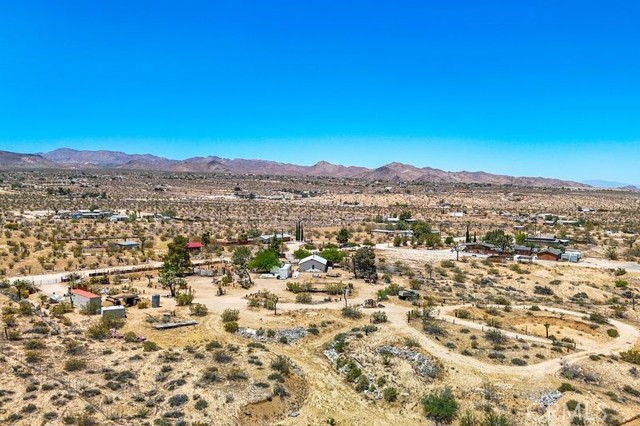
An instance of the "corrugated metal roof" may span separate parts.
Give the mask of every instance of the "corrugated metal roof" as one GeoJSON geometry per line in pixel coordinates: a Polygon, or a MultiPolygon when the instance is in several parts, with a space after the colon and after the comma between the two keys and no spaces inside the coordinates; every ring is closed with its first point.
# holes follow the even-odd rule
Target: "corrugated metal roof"
{"type": "Polygon", "coordinates": [[[100,298],[101,296],[95,294],[85,290],[79,289],[73,289],[70,291],[74,294],[87,298],[100,298]]]}

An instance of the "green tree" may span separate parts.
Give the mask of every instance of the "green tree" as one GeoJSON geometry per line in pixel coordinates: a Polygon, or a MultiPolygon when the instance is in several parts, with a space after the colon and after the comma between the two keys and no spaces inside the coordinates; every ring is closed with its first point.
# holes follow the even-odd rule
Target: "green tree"
{"type": "Polygon", "coordinates": [[[265,249],[258,252],[254,258],[249,262],[248,266],[252,269],[258,271],[270,271],[274,266],[279,266],[280,262],[278,257],[278,253],[272,249],[265,249]]]}
{"type": "Polygon", "coordinates": [[[492,244],[498,247],[504,251],[510,250],[513,246],[513,237],[505,234],[504,230],[493,230],[488,232],[485,236],[484,241],[490,244],[492,244]]]}
{"type": "Polygon", "coordinates": [[[303,248],[299,248],[293,252],[293,255],[295,259],[302,259],[307,257],[311,255],[311,253],[307,250],[303,248]]]}
{"type": "Polygon", "coordinates": [[[401,221],[406,221],[407,219],[411,219],[412,215],[411,211],[409,210],[402,210],[397,218],[401,221]]]}
{"type": "Polygon", "coordinates": [[[353,271],[356,278],[363,278],[372,284],[377,281],[377,273],[375,261],[375,254],[372,248],[366,247],[362,247],[356,251],[353,257],[353,271]]]}
{"type": "Polygon", "coordinates": [[[336,241],[340,244],[342,245],[347,244],[350,237],[351,237],[351,233],[350,232],[347,228],[343,227],[339,231],[336,237],[336,241]]]}
{"type": "Polygon", "coordinates": [[[244,246],[239,246],[241,247],[236,247],[232,255],[231,259],[232,263],[235,267],[239,267],[246,268],[251,258],[251,252],[249,248],[244,246]]]}
{"type": "Polygon", "coordinates": [[[274,236],[269,242],[269,249],[274,251],[278,255],[281,253],[282,249],[282,240],[274,236]]]}
{"type": "Polygon", "coordinates": [[[180,289],[186,288],[187,284],[185,280],[179,276],[176,270],[174,269],[164,267],[160,272],[158,281],[161,286],[169,289],[172,297],[175,297],[180,289]]]}
{"type": "Polygon", "coordinates": [[[202,244],[206,247],[208,247],[211,242],[211,234],[208,232],[204,232],[201,236],[201,240],[202,244]]]}
{"type": "Polygon", "coordinates": [[[163,270],[172,270],[179,276],[184,275],[192,266],[190,258],[190,254],[187,248],[187,244],[188,240],[182,236],[176,236],[172,242],[168,244],[168,252],[163,259],[163,270]]]}
{"type": "Polygon", "coordinates": [[[515,239],[516,244],[519,245],[524,245],[527,236],[526,234],[521,232],[521,233],[516,234],[515,239]]]}
{"type": "Polygon", "coordinates": [[[346,255],[345,252],[335,247],[327,247],[320,252],[320,256],[332,263],[335,264],[342,262],[346,255]]]}
{"type": "Polygon", "coordinates": [[[249,264],[251,257],[251,252],[248,247],[240,246],[235,249],[232,255],[232,263],[236,272],[240,278],[241,284],[246,281],[246,284],[249,286],[253,284],[248,270],[249,264]]]}

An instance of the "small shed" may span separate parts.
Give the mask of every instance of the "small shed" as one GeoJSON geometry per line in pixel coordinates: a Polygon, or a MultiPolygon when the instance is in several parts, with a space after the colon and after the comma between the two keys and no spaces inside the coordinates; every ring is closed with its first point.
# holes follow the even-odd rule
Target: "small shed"
{"type": "Polygon", "coordinates": [[[139,247],[139,243],[138,243],[134,241],[130,241],[124,240],[126,241],[119,241],[115,243],[115,245],[121,248],[128,249],[136,249],[139,247]]]}
{"type": "Polygon", "coordinates": [[[127,215],[123,214],[115,214],[110,217],[110,221],[113,222],[119,222],[126,221],[130,218],[127,215]]]}
{"type": "Polygon", "coordinates": [[[327,260],[322,257],[314,254],[300,260],[298,264],[298,270],[304,272],[326,272],[328,268],[328,264],[327,260]]]}
{"type": "Polygon", "coordinates": [[[82,289],[72,289],[70,292],[70,297],[72,305],[81,308],[85,308],[90,302],[97,309],[101,307],[102,300],[101,296],[82,289]]]}
{"type": "Polygon", "coordinates": [[[532,247],[516,245],[513,249],[514,253],[517,255],[527,256],[531,256],[533,252],[533,248],[532,247]]]}
{"type": "Polygon", "coordinates": [[[562,253],[560,250],[549,248],[551,249],[546,249],[537,253],[537,258],[541,260],[558,261],[560,258],[562,253]]]}
{"type": "Polygon", "coordinates": [[[124,306],[111,306],[107,307],[102,307],[101,310],[101,316],[105,317],[114,318],[125,318],[126,316],[126,310],[124,306]]]}

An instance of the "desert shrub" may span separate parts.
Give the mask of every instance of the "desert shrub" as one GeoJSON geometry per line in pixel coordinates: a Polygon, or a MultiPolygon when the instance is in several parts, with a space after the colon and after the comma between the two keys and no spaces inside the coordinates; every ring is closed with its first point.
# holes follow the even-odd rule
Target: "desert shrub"
{"type": "Polygon", "coordinates": [[[485,426],[510,426],[511,424],[508,419],[504,414],[499,414],[492,412],[486,414],[482,424],[485,426]]]}
{"type": "Polygon", "coordinates": [[[618,268],[614,271],[614,275],[617,276],[621,276],[626,274],[627,273],[626,269],[622,268],[618,268]]]}
{"type": "Polygon", "coordinates": [[[527,362],[525,360],[518,358],[513,358],[511,361],[511,363],[517,366],[523,366],[527,365],[527,362]]]}
{"type": "Polygon", "coordinates": [[[343,316],[352,319],[358,319],[362,318],[363,314],[362,313],[357,307],[349,306],[341,309],[343,310],[341,311],[343,316]]]}
{"type": "Polygon", "coordinates": [[[136,305],[138,309],[146,309],[150,307],[150,301],[145,299],[141,300],[140,300],[137,305],[136,305]]]}
{"type": "Polygon", "coordinates": [[[204,371],[201,377],[200,381],[205,383],[206,384],[221,382],[223,380],[221,376],[219,375],[218,370],[216,367],[207,367],[204,371]]]}
{"type": "Polygon", "coordinates": [[[235,333],[237,332],[239,327],[237,322],[233,321],[229,322],[225,322],[224,327],[225,331],[229,332],[230,333],[235,333]]]}
{"type": "Polygon", "coordinates": [[[580,406],[581,410],[583,412],[585,405],[577,401],[572,399],[572,400],[567,401],[566,406],[568,409],[568,410],[572,412],[575,411],[578,406],[580,406]]]}
{"type": "Polygon", "coordinates": [[[40,351],[33,350],[31,351],[26,351],[25,354],[25,359],[28,364],[40,362],[42,359],[42,355],[40,351]]]}
{"type": "Polygon", "coordinates": [[[615,338],[619,337],[619,333],[617,329],[612,329],[614,328],[607,330],[607,335],[610,337],[615,338]]]}
{"type": "Polygon", "coordinates": [[[471,316],[470,312],[468,310],[462,309],[456,309],[454,312],[454,313],[457,318],[464,319],[469,319],[471,316]]]}
{"type": "Polygon", "coordinates": [[[208,313],[208,309],[206,305],[198,303],[194,303],[196,304],[191,304],[189,307],[191,315],[196,316],[206,316],[208,313]]]}
{"type": "Polygon", "coordinates": [[[184,405],[189,399],[187,395],[185,394],[179,394],[171,396],[168,400],[168,402],[169,406],[174,407],[178,407],[184,405]]]}
{"type": "Polygon", "coordinates": [[[223,350],[219,350],[214,353],[214,358],[217,362],[222,363],[228,363],[232,361],[233,357],[227,352],[223,350]]]}
{"type": "Polygon", "coordinates": [[[296,293],[296,302],[298,303],[307,304],[311,304],[312,302],[312,295],[306,292],[296,293]]]}
{"type": "Polygon", "coordinates": [[[397,400],[398,394],[396,388],[392,387],[388,387],[384,389],[383,394],[383,398],[388,402],[393,402],[397,400]]]}
{"type": "Polygon", "coordinates": [[[209,405],[207,401],[203,399],[198,399],[195,403],[194,405],[195,409],[201,411],[206,409],[209,405]]]}
{"type": "Polygon", "coordinates": [[[488,357],[491,359],[502,360],[506,359],[506,356],[503,354],[497,351],[493,351],[488,354],[488,357]]]}
{"type": "Polygon", "coordinates": [[[558,390],[559,391],[563,393],[566,392],[578,392],[578,391],[574,386],[569,383],[562,383],[558,390]]]}
{"type": "Polygon", "coordinates": [[[358,392],[363,392],[368,389],[370,384],[368,379],[365,375],[361,375],[358,379],[356,383],[355,390],[358,392]]]}
{"type": "Polygon", "coordinates": [[[235,309],[226,309],[222,314],[222,321],[225,322],[237,322],[239,319],[240,315],[239,310],[235,309]]]}
{"type": "Polygon", "coordinates": [[[60,302],[51,307],[50,310],[51,314],[55,316],[59,316],[73,311],[73,306],[68,302],[60,302]]]}
{"type": "Polygon", "coordinates": [[[212,351],[215,349],[219,349],[223,347],[223,346],[220,342],[216,341],[211,341],[206,344],[205,349],[208,351],[212,351]]]}
{"type": "Polygon", "coordinates": [[[286,357],[279,355],[278,357],[271,362],[271,368],[276,371],[285,376],[287,376],[290,372],[290,365],[288,360],[286,357]]]}
{"type": "Polygon", "coordinates": [[[86,363],[83,359],[77,358],[70,358],[65,361],[64,366],[64,370],[69,372],[82,370],[86,368],[86,363]]]}
{"type": "Polygon", "coordinates": [[[97,303],[90,302],[81,307],[79,311],[81,314],[88,315],[95,315],[99,313],[100,311],[100,307],[97,303]]]}
{"type": "Polygon", "coordinates": [[[247,380],[249,376],[248,377],[247,373],[242,370],[238,368],[233,368],[235,369],[231,369],[227,375],[228,380],[236,381],[247,380]]]}
{"type": "Polygon", "coordinates": [[[620,358],[625,361],[634,364],[640,365],[640,351],[636,350],[628,350],[630,351],[622,352],[620,354],[620,358]]]}
{"type": "Polygon", "coordinates": [[[434,320],[428,320],[424,319],[423,322],[423,330],[428,334],[441,337],[446,336],[447,334],[446,330],[439,324],[434,320]]]}
{"type": "Polygon", "coordinates": [[[376,324],[381,323],[387,322],[388,320],[386,313],[382,311],[377,311],[372,313],[371,318],[372,323],[376,324]]]}
{"type": "Polygon", "coordinates": [[[109,329],[103,321],[96,321],[87,328],[86,333],[87,336],[93,339],[103,339],[109,336],[109,329]]]}
{"type": "Polygon", "coordinates": [[[457,415],[459,406],[449,386],[441,389],[433,391],[423,397],[421,402],[425,415],[439,423],[451,423],[457,415]]]}
{"type": "Polygon", "coordinates": [[[191,292],[188,293],[181,293],[176,295],[175,298],[177,306],[184,306],[191,305],[193,301],[195,295],[191,292]]]}
{"type": "Polygon", "coordinates": [[[506,306],[511,305],[511,303],[508,299],[503,296],[499,296],[495,298],[494,301],[496,304],[506,306]]]}
{"type": "Polygon", "coordinates": [[[440,266],[443,268],[454,268],[455,266],[455,264],[453,260],[444,260],[440,262],[440,266]]]}
{"type": "Polygon", "coordinates": [[[128,332],[127,332],[123,335],[124,341],[128,343],[132,343],[137,341],[137,336],[135,332],[130,331],[128,332]]]}
{"type": "Polygon", "coordinates": [[[640,390],[634,388],[628,385],[626,385],[623,387],[623,391],[632,395],[636,397],[640,397],[640,390]]]}
{"type": "Polygon", "coordinates": [[[366,324],[361,330],[368,334],[371,333],[372,333],[378,330],[378,327],[374,325],[370,324],[366,324]]]}
{"type": "Polygon", "coordinates": [[[600,325],[606,324],[608,323],[608,319],[603,315],[599,313],[591,313],[589,317],[589,320],[597,324],[602,324],[600,325]]]}
{"type": "Polygon", "coordinates": [[[628,281],[621,279],[617,279],[614,284],[618,288],[626,288],[628,285],[629,284],[628,281]]]}
{"type": "Polygon", "coordinates": [[[494,329],[490,329],[485,332],[485,338],[489,341],[495,344],[501,344],[505,343],[507,339],[505,335],[499,330],[494,329]]]}
{"type": "Polygon", "coordinates": [[[46,345],[43,340],[39,339],[31,339],[24,342],[24,348],[28,350],[36,350],[45,349],[46,345]]]}
{"type": "Polygon", "coordinates": [[[26,300],[23,300],[19,302],[18,307],[20,315],[25,316],[29,316],[33,315],[33,306],[30,302],[26,300]]]}
{"type": "Polygon", "coordinates": [[[356,366],[355,364],[351,364],[349,369],[346,375],[346,380],[349,382],[354,382],[358,380],[358,379],[362,374],[362,373],[361,369],[356,366]]]}
{"type": "Polygon", "coordinates": [[[155,342],[148,340],[144,342],[143,343],[143,349],[145,352],[149,352],[158,351],[159,349],[159,347],[155,342]]]}
{"type": "Polygon", "coordinates": [[[550,287],[542,286],[535,286],[534,290],[534,294],[542,295],[546,295],[550,296],[554,294],[554,292],[550,287]]]}

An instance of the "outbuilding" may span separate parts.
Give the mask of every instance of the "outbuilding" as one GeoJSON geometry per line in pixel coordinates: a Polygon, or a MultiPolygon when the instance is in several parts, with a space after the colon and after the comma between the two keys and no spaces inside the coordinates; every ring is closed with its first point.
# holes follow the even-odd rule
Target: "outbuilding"
{"type": "Polygon", "coordinates": [[[126,310],[124,306],[111,306],[107,307],[102,307],[101,310],[101,315],[102,317],[113,318],[125,318],[126,316],[126,310]]]}
{"type": "Polygon", "coordinates": [[[562,253],[561,251],[556,249],[551,248],[538,252],[537,254],[537,258],[541,260],[558,261],[560,258],[562,253]]]}
{"type": "Polygon", "coordinates": [[[69,294],[72,305],[81,308],[85,308],[88,304],[92,304],[96,309],[100,309],[102,300],[101,296],[82,289],[71,289],[69,294]]]}
{"type": "Polygon", "coordinates": [[[128,249],[136,249],[140,246],[139,245],[137,242],[133,241],[129,241],[125,240],[126,241],[119,241],[115,243],[115,245],[121,248],[128,249]]]}
{"type": "Polygon", "coordinates": [[[286,263],[286,264],[272,268],[271,273],[275,275],[277,279],[285,280],[291,277],[292,271],[291,265],[290,263],[286,263]]]}
{"type": "Polygon", "coordinates": [[[201,252],[204,246],[201,242],[188,242],[186,246],[187,250],[191,253],[192,253],[196,254],[201,252]]]}
{"type": "Polygon", "coordinates": [[[326,272],[328,268],[328,261],[319,255],[314,254],[300,260],[298,264],[298,271],[307,272],[326,272]]]}

